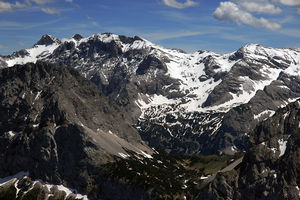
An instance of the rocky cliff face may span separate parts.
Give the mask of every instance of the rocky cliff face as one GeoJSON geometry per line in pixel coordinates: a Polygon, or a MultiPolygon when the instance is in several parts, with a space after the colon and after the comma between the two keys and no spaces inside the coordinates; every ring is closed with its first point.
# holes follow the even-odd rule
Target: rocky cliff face
{"type": "Polygon", "coordinates": [[[94,84],[84,78],[74,69],[40,62],[36,64],[30,63],[23,66],[18,65],[0,70],[0,177],[5,177],[16,174],[21,171],[28,171],[31,178],[37,179],[56,184],[62,184],[88,192],[95,183],[101,172],[99,166],[113,159],[114,156],[126,157],[126,150],[145,155],[152,152],[150,148],[143,144],[136,130],[132,127],[128,116],[114,104],[110,102],[106,96],[102,94],[94,84]]]}
{"type": "Polygon", "coordinates": [[[264,121],[257,126],[251,135],[249,142],[249,149],[246,153],[242,163],[234,170],[230,172],[218,174],[215,180],[209,184],[208,189],[199,195],[198,199],[286,199],[300,199],[300,193],[299,187],[300,181],[300,134],[300,99],[298,101],[278,110],[272,117],[264,121]]]}
{"type": "Polygon", "coordinates": [[[254,44],[250,44],[230,54],[218,54],[207,51],[200,51],[190,54],[181,51],[163,48],[139,37],[127,37],[107,33],[103,34],[97,34],[84,38],[78,34],[69,39],[60,40],[48,35],[43,36],[31,49],[22,50],[3,58],[5,65],[10,66],[40,60],[73,67],[88,79],[97,84],[101,91],[111,100],[122,107],[131,117],[143,139],[147,141],[151,146],[158,147],[177,154],[199,154],[226,153],[231,154],[239,150],[245,150],[247,145],[249,131],[260,121],[267,118],[279,108],[300,97],[300,76],[299,71],[300,55],[299,51],[291,49],[276,49],[254,44]]]}

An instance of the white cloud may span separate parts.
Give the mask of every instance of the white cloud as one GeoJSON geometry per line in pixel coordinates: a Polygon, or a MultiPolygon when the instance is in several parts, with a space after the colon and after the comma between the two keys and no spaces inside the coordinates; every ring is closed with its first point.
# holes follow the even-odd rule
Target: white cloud
{"type": "Polygon", "coordinates": [[[279,0],[280,3],[284,5],[291,6],[300,6],[300,0],[279,0]]]}
{"type": "Polygon", "coordinates": [[[17,1],[15,4],[3,1],[0,1],[0,13],[7,12],[11,11],[18,8],[22,8],[26,7],[26,5],[21,3],[17,1]]]}
{"type": "Polygon", "coordinates": [[[12,4],[10,3],[0,1],[0,13],[3,12],[11,11],[13,8],[12,4]]]}
{"type": "Polygon", "coordinates": [[[39,4],[45,4],[53,2],[55,0],[30,0],[33,2],[39,4]]]}
{"type": "MultiPolygon", "coordinates": [[[[13,11],[17,9],[25,8],[29,8],[32,7],[32,3],[35,3],[40,5],[50,3],[54,1],[55,0],[23,0],[25,1],[23,3],[18,2],[20,1],[16,1],[15,3],[12,3],[0,0],[0,13],[6,12],[13,11]]],[[[49,10],[45,10],[47,11],[42,10],[45,12],[52,12],[49,10]]],[[[67,0],[65,1],[69,1],[71,0],[67,0]]]]}
{"type": "Polygon", "coordinates": [[[287,6],[296,7],[297,11],[297,12],[300,16],[300,0],[276,0],[278,1],[283,5],[287,6]]]}
{"type": "Polygon", "coordinates": [[[250,13],[246,11],[241,9],[235,4],[231,2],[221,2],[219,7],[214,11],[213,16],[217,19],[226,22],[226,21],[233,22],[239,24],[245,24],[250,25],[256,27],[261,27],[266,28],[272,30],[280,29],[281,25],[278,23],[272,22],[264,18],[257,18],[250,13]]]}
{"type": "Polygon", "coordinates": [[[27,7],[27,3],[25,2],[26,3],[21,3],[17,1],[14,6],[16,8],[23,8],[27,7]]]}
{"type": "Polygon", "coordinates": [[[276,7],[273,3],[272,5],[269,1],[261,0],[250,1],[244,0],[238,0],[237,2],[240,7],[245,10],[251,12],[261,13],[274,14],[279,14],[283,11],[278,7],[276,7]]]}
{"type": "Polygon", "coordinates": [[[52,8],[41,8],[41,9],[44,13],[51,14],[51,15],[60,14],[60,11],[56,9],[52,8]]]}
{"type": "Polygon", "coordinates": [[[74,1],[72,0],[66,0],[64,1],[72,3],[74,1]]]}
{"type": "Polygon", "coordinates": [[[0,49],[5,48],[7,47],[5,46],[0,44],[0,49]]]}
{"type": "Polygon", "coordinates": [[[181,9],[194,6],[198,5],[198,3],[191,0],[186,0],[186,2],[182,3],[176,1],[178,0],[163,0],[163,3],[168,6],[179,9],[181,9]]]}

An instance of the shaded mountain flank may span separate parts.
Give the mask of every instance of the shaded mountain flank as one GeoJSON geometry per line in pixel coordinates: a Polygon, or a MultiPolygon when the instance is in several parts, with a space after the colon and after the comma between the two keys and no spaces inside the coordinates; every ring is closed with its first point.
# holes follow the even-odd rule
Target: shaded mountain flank
{"type": "Polygon", "coordinates": [[[300,123],[300,99],[279,110],[270,118],[260,123],[251,134],[249,142],[249,148],[245,155],[241,164],[232,171],[224,173],[219,173],[213,181],[209,184],[204,192],[200,193],[197,199],[212,199],[216,200],[243,199],[256,199],[260,200],[273,199],[284,199],[295,200],[300,198],[300,193],[299,189],[300,181],[300,123]]]}
{"type": "Polygon", "coordinates": [[[131,151],[137,154],[150,156],[152,150],[143,143],[136,129],[132,127],[129,116],[108,100],[106,96],[100,93],[98,88],[91,82],[82,77],[77,71],[71,68],[39,62],[35,64],[30,63],[0,70],[0,177],[7,177],[23,171],[28,173],[32,180],[41,180],[53,184],[62,184],[88,194],[99,183],[103,183],[100,166],[119,157],[128,157],[127,151],[131,151]]]}

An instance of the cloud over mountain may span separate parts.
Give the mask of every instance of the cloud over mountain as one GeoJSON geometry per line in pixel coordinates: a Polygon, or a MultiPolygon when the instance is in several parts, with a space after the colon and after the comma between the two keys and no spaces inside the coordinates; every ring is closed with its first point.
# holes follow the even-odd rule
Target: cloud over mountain
{"type": "Polygon", "coordinates": [[[163,3],[168,6],[179,9],[181,9],[194,6],[198,5],[198,3],[191,0],[186,0],[186,2],[182,3],[178,2],[175,0],[163,0],[163,3]]]}
{"type": "Polygon", "coordinates": [[[244,24],[259,28],[260,27],[272,30],[280,29],[281,27],[280,23],[272,22],[266,18],[260,17],[261,18],[256,17],[246,10],[250,10],[258,12],[263,11],[259,9],[257,10],[254,9],[259,6],[254,3],[251,5],[246,2],[244,4],[245,9],[244,9],[240,6],[232,2],[228,1],[226,2],[221,2],[219,7],[214,11],[213,16],[217,19],[221,21],[228,22],[233,22],[239,24],[244,24]]]}

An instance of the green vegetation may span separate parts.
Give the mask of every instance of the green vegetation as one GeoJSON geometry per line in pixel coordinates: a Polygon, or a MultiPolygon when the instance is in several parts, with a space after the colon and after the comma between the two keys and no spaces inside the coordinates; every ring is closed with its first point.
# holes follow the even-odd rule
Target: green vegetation
{"type": "Polygon", "coordinates": [[[204,176],[205,175],[214,174],[218,172],[220,170],[224,168],[232,162],[238,159],[244,155],[244,152],[239,152],[232,156],[226,155],[217,156],[219,155],[199,156],[194,156],[188,157],[190,156],[184,156],[186,157],[185,159],[188,163],[188,165],[190,168],[203,171],[204,176]]]}
{"type": "MultiPolygon", "coordinates": [[[[171,155],[162,151],[151,156],[154,158],[146,158],[141,155],[138,155],[132,152],[126,152],[131,156],[126,159],[122,159],[116,156],[114,161],[101,166],[102,172],[105,180],[111,180],[133,186],[133,188],[138,188],[142,189],[150,194],[152,199],[192,199],[204,189],[207,188],[209,179],[204,178],[216,173],[220,170],[244,155],[244,153],[238,153],[233,156],[222,155],[222,156],[213,155],[209,156],[187,156],[171,155]]],[[[33,181],[29,178],[24,178],[19,181],[18,186],[20,190],[16,199],[16,189],[13,182],[9,185],[0,187],[0,200],[44,200],[48,193],[39,186],[38,184],[33,186],[33,181]]],[[[96,197],[101,193],[102,190],[101,181],[98,186],[96,183],[90,190],[89,195],[96,197]]],[[[49,197],[49,200],[61,200],[65,199],[65,192],[56,192],[52,194],[54,195],[49,197]]],[[[75,199],[70,197],[67,200],[75,199]]]]}
{"type": "Polygon", "coordinates": [[[152,159],[142,157],[131,152],[127,152],[131,155],[129,159],[122,159],[115,157],[116,161],[102,166],[103,171],[107,178],[120,181],[132,185],[137,186],[151,192],[153,199],[183,199],[184,197],[191,198],[195,197],[207,184],[201,177],[213,174],[225,167],[234,160],[243,156],[242,152],[233,156],[218,156],[214,155],[210,156],[178,156],[170,155],[164,152],[159,152],[159,154],[154,154],[152,159]]]}

